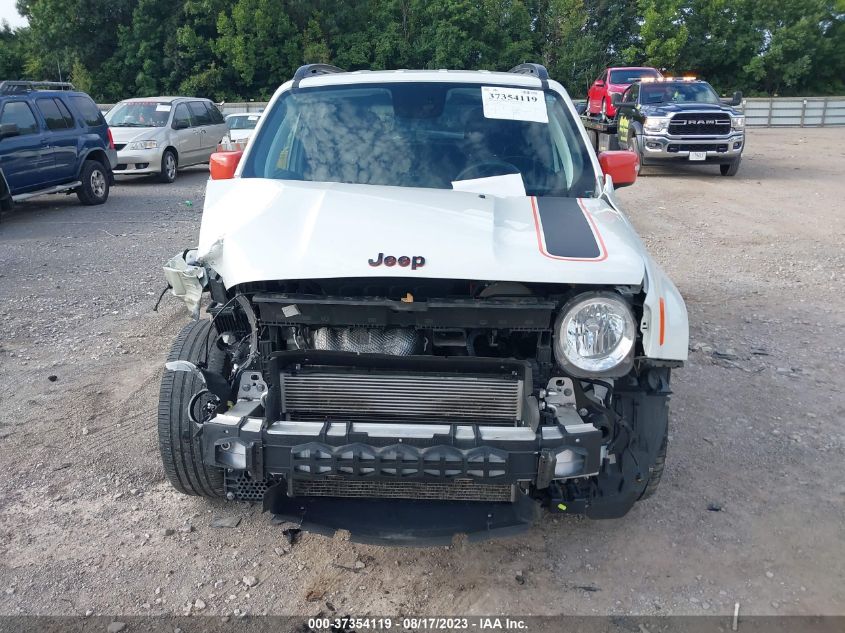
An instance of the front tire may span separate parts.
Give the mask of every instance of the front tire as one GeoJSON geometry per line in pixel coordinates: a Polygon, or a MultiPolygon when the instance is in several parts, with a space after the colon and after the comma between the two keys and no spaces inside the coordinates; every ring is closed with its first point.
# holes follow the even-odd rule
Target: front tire
{"type": "Polygon", "coordinates": [[[637,155],[638,161],[639,166],[637,172],[638,175],[642,175],[644,164],[644,159],[636,133],[632,131],[629,138],[628,145],[628,149],[633,152],[637,155]]]}
{"type": "Polygon", "coordinates": [[[662,442],[656,458],[650,469],[650,474],[645,488],[639,497],[638,501],[646,500],[654,495],[659,485],[664,470],[667,453],[668,443],[668,425],[667,430],[662,442]]]}
{"type": "MultiPolygon", "coordinates": [[[[190,372],[176,372],[167,370],[163,376],[160,389],[158,420],[159,449],[166,477],[176,489],[184,494],[208,497],[224,497],[224,469],[208,466],[203,463],[201,444],[194,431],[194,425],[188,414],[188,407],[194,395],[203,389],[201,381],[190,372]]],[[[226,356],[215,346],[216,332],[210,320],[191,321],[179,334],[168,357],[168,361],[186,360],[195,364],[205,360],[206,340],[208,345],[208,370],[222,372],[226,356]]]]}
{"type": "Polygon", "coordinates": [[[721,176],[729,176],[731,177],[736,175],[740,166],[741,158],[738,158],[726,164],[719,164],[721,176]]]}
{"type": "Polygon", "coordinates": [[[105,203],[108,198],[110,188],[109,183],[109,176],[103,164],[95,160],[87,160],[83,164],[80,174],[81,184],[76,192],[79,200],[82,204],[91,206],[105,203]]]}
{"type": "Polygon", "coordinates": [[[174,182],[177,176],[178,162],[175,152],[170,149],[166,149],[162,155],[161,168],[158,178],[160,182],[168,184],[174,182]]]}

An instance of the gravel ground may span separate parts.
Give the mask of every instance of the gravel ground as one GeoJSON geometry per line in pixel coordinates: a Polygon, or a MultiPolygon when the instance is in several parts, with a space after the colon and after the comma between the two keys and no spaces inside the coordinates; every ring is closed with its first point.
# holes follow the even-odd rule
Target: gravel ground
{"type": "Polygon", "coordinates": [[[739,601],[744,614],[845,614],[845,484],[842,477],[845,401],[838,379],[843,369],[845,222],[842,212],[845,129],[751,130],[745,161],[736,179],[721,178],[716,168],[647,169],[638,184],[620,193],[639,232],[686,297],[691,321],[690,363],[674,375],[673,418],[667,469],[658,495],[618,521],[592,522],[575,517],[547,518],[523,537],[431,549],[378,548],[307,534],[292,547],[260,508],[181,496],[166,483],[159,461],[155,425],[158,384],[168,346],[189,315],[175,299],[166,297],[159,312],[151,311],[164,282],[160,266],[172,254],[196,242],[207,170],[189,169],[170,187],[146,181],[122,181],[105,207],[81,207],[73,196],[31,200],[3,216],[0,228],[0,466],[5,492],[0,498],[0,614],[296,614],[339,613],[366,614],[728,614],[739,601]],[[240,517],[237,528],[211,528],[214,517],[240,517]]]}

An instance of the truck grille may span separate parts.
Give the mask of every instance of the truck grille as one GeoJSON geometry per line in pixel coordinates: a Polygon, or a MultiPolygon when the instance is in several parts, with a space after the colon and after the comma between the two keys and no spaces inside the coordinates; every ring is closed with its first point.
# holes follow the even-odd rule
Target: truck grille
{"type": "Polygon", "coordinates": [[[515,377],[413,374],[320,372],[282,375],[282,410],[296,419],[305,421],[324,420],[352,421],[375,420],[395,420],[423,422],[466,421],[483,421],[487,423],[513,424],[521,418],[522,382],[515,377]]]}
{"type": "Polygon", "coordinates": [[[294,496],[344,497],[349,498],[379,498],[503,502],[511,502],[513,498],[513,486],[508,484],[482,484],[467,480],[460,480],[447,483],[431,483],[404,481],[377,481],[338,479],[324,479],[320,480],[293,480],[294,496]]]}
{"type": "Polygon", "coordinates": [[[671,153],[684,152],[704,151],[709,152],[728,152],[728,144],[717,144],[713,143],[709,144],[703,144],[699,143],[693,144],[669,144],[667,147],[667,151],[671,153]]]}
{"type": "Polygon", "coordinates": [[[730,133],[731,127],[731,121],[730,117],[720,113],[678,113],[671,118],[669,124],[669,134],[677,136],[706,135],[724,135],[730,133]]]}

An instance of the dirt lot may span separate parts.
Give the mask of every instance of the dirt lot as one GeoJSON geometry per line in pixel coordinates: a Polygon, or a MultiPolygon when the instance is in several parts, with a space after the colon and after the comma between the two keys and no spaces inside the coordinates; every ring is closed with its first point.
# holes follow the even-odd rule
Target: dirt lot
{"type": "Polygon", "coordinates": [[[122,183],[104,208],[79,207],[74,198],[46,198],[22,204],[0,223],[0,456],[0,614],[182,614],[189,605],[205,614],[313,614],[333,608],[352,614],[726,614],[740,601],[743,614],[845,614],[845,398],[839,381],[845,365],[845,213],[845,130],[752,130],[743,167],[736,179],[721,178],[716,168],[647,169],[644,178],[621,194],[640,233],[687,299],[692,329],[690,363],[675,374],[669,462],[660,492],[623,519],[604,522],[549,517],[522,538],[425,550],[369,547],[307,534],[293,548],[259,508],[184,497],[170,489],[159,463],[155,424],[158,385],[167,348],[189,315],[175,299],[166,297],[158,314],[151,309],[164,282],[159,266],[173,253],[196,242],[207,171],[190,169],[171,187],[143,181],[122,183]],[[212,517],[242,517],[235,529],[211,528],[212,517]]]}

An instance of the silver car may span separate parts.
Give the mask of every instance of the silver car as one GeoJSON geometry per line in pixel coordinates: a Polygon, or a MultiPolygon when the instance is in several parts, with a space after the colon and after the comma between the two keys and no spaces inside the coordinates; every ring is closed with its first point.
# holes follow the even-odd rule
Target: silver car
{"type": "Polygon", "coordinates": [[[227,139],[232,143],[246,143],[252,136],[261,117],[261,113],[235,113],[226,115],[225,119],[228,130],[227,139]]]}
{"type": "Polygon", "coordinates": [[[223,116],[210,100],[184,97],[149,97],[125,100],[114,106],[105,117],[111,128],[118,155],[118,164],[114,171],[115,175],[156,175],[161,182],[169,183],[175,180],[178,168],[208,162],[211,154],[216,150],[227,129],[223,116]]]}

